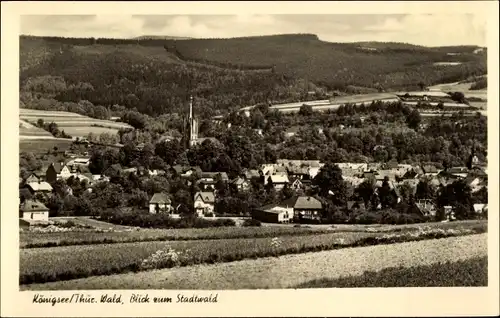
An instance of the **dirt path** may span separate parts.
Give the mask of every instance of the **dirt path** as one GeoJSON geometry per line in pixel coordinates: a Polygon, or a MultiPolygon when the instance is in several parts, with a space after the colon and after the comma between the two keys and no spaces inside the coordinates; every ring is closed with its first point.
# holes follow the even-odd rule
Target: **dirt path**
{"type": "Polygon", "coordinates": [[[389,267],[426,265],[446,261],[457,261],[487,255],[487,234],[481,234],[435,240],[356,248],[282,256],[278,258],[265,258],[212,265],[199,265],[187,267],[99,277],[94,277],[69,281],[21,286],[21,290],[120,289],[247,289],[270,288],[288,288],[314,279],[327,278],[335,278],[350,275],[360,275],[369,270],[378,270],[389,267]]]}

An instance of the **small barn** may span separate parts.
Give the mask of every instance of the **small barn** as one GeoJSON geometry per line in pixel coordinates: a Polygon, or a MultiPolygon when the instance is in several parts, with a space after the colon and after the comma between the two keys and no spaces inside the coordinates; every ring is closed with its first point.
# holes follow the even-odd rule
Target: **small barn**
{"type": "Polygon", "coordinates": [[[269,223],[291,223],[293,220],[293,207],[289,207],[283,206],[276,204],[272,204],[257,208],[253,210],[252,216],[253,218],[262,222],[269,223]]]}

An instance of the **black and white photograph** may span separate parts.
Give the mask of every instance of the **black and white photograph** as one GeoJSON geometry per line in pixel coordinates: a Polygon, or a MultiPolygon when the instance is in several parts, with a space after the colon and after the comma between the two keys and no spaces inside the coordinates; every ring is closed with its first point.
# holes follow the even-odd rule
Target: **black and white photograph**
{"type": "MultiPolygon", "coordinates": [[[[38,302],[51,302],[55,291],[192,290],[184,295],[173,294],[173,302],[216,303],[219,291],[287,289],[291,290],[414,287],[488,287],[488,178],[494,165],[488,146],[488,109],[499,107],[488,102],[488,60],[492,57],[487,44],[488,20],[479,14],[463,12],[409,13],[342,13],[248,14],[244,11],[227,14],[158,14],[151,10],[149,14],[26,14],[19,17],[18,231],[19,265],[19,291],[37,292],[38,302]]],[[[113,292],[104,297],[107,303],[119,302],[113,292]]]]}

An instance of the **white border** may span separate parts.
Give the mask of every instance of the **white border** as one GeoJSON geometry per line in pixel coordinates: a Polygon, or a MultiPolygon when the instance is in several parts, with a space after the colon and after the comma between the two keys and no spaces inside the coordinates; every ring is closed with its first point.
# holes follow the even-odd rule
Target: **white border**
{"type": "MultiPolygon", "coordinates": [[[[2,191],[1,210],[1,253],[2,259],[1,274],[1,316],[7,316],[237,316],[404,316],[440,315],[454,316],[499,315],[498,270],[498,108],[498,80],[498,1],[434,2],[352,2],[203,2],[129,2],[125,3],[113,2],[1,2],[2,73],[1,178],[2,191]],[[219,303],[213,304],[125,305],[121,306],[105,305],[35,305],[31,303],[32,292],[18,292],[19,263],[17,206],[18,154],[18,53],[19,15],[25,14],[233,14],[242,12],[249,13],[282,14],[373,13],[481,13],[488,19],[488,113],[489,208],[490,212],[488,240],[489,260],[489,286],[485,288],[395,288],[284,290],[232,291],[219,291],[219,303]]],[[[149,291],[150,294],[169,295],[175,298],[177,291],[149,291]]],[[[132,291],[123,291],[123,295],[129,295],[132,291]]],[[[53,296],[64,292],[51,292],[53,296]]],[[[88,291],[95,295],[102,292],[88,291]]]]}

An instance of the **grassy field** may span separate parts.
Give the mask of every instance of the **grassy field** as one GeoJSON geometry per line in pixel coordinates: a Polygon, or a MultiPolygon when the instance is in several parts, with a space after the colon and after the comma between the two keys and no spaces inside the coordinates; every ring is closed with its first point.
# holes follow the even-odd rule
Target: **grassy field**
{"type": "Polygon", "coordinates": [[[334,231],[333,229],[315,228],[271,227],[216,227],[218,228],[167,229],[142,229],[130,231],[112,232],[71,232],[49,233],[24,232],[20,233],[20,248],[45,247],[75,245],[103,244],[133,242],[156,241],[175,241],[198,240],[221,239],[252,238],[256,238],[282,236],[297,236],[322,233],[334,231]]]}
{"type": "Polygon", "coordinates": [[[473,220],[460,222],[438,223],[430,223],[410,225],[346,225],[299,227],[285,226],[241,227],[196,228],[188,229],[141,229],[129,231],[129,227],[117,225],[86,218],[71,218],[75,223],[92,226],[99,229],[112,229],[116,232],[64,232],[42,233],[25,231],[20,233],[20,248],[48,247],[76,245],[105,244],[157,241],[174,241],[197,240],[222,239],[253,238],[314,235],[323,233],[340,232],[392,233],[409,232],[418,230],[423,227],[461,230],[487,226],[487,222],[483,220],[473,220]]]}
{"type": "Polygon", "coordinates": [[[104,276],[42,284],[22,285],[20,290],[74,290],[97,289],[232,289],[291,288],[319,279],[333,279],[342,277],[363,275],[366,271],[379,271],[386,268],[403,266],[409,268],[445,262],[459,262],[464,260],[480,258],[487,256],[487,234],[481,234],[415,242],[344,249],[257,259],[210,265],[201,265],[108,276],[104,276]]]}
{"type": "Polygon", "coordinates": [[[39,139],[35,138],[29,139],[24,139],[20,135],[19,146],[19,152],[45,153],[49,150],[51,150],[55,147],[62,151],[69,149],[72,143],[72,139],[60,139],[52,138],[48,137],[47,139],[39,139]]]}
{"type": "MultiPolygon", "coordinates": [[[[173,249],[179,253],[188,253],[178,260],[180,265],[190,265],[202,263],[213,263],[233,261],[242,259],[281,255],[368,245],[387,244],[404,241],[408,241],[485,232],[486,227],[479,227],[465,231],[422,228],[418,230],[392,234],[371,232],[344,232],[303,236],[281,236],[278,243],[270,238],[236,239],[202,240],[192,241],[119,243],[113,244],[85,245],[76,248],[72,246],[62,247],[22,249],[20,253],[20,282],[26,284],[31,283],[64,280],[97,275],[105,275],[142,270],[141,265],[143,260],[159,250],[173,249]]],[[[162,263],[161,267],[170,267],[162,263]]]]}
{"type": "Polygon", "coordinates": [[[120,128],[131,129],[132,127],[127,124],[113,121],[96,119],[70,112],[50,111],[27,109],[20,109],[20,119],[27,122],[34,124],[36,123],[38,119],[42,119],[47,123],[53,122],[57,124],[60,130],[64,130],[68,134],[74,137],[82,137],[87,135],[92,132],[94,134],[98,135],[105,132],[112,134],[116,134],[120,128]]]}
{"type": "Polygon", "coordinates": [[[405,266],[387,268],[380,271],[368,271],[359,276],[350,276],[333,279],[320,279],[300,284],[293,288],[349,288],[372,287],[427,287],[488,286],[487,264],[487,256],[484,256],[456,262],[451,261],[441,262],[430,265],[426,265],[411,267],[403,267],[405,266]]]}

